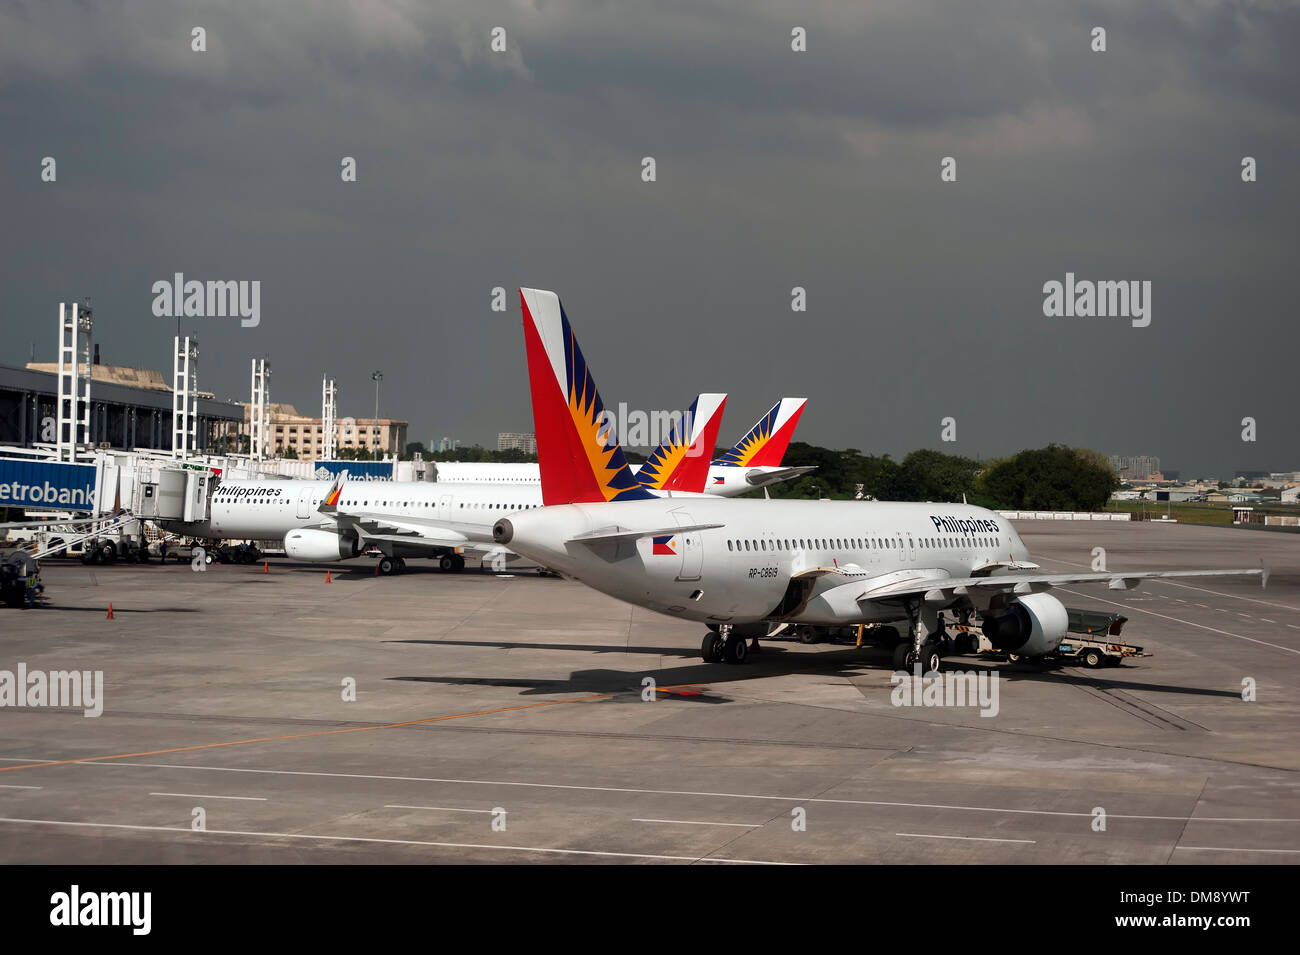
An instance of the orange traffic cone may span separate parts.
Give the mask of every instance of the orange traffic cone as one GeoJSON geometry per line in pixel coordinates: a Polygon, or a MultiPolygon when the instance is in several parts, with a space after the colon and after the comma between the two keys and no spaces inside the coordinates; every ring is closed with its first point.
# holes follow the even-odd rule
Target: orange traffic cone
{"type": "Polygon", "coordinates": [[[264,573],[269,573],[269,561],[264,561],[264,573]]]}
{"type": "Polygon", "coordinates": [[[374,569],[374,573],[373,576],[379,576],[379,568],[378,564],[376,564],[374,569]]]}
{"type": "Polygon", "coordinates": [[[331,576],[329,571],[327,571],[326,581],[324,581],[328,584],[331,583],[331,576]]]}
{"type": "Polygon", "coordinates": [[[107,615],[106,619],[111,620],[115,619],[112,604],[110,603],[108,608],[107,615]]]}

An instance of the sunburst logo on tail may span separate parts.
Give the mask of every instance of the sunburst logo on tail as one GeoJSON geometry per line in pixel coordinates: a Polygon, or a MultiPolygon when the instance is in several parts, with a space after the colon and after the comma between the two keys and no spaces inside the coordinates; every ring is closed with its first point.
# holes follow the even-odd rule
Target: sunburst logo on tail
{"type": "Polygon", "coordinates": [[[731,449],[711,463],[721,466],[779,466],[802,413],[806,400],[801,398],[783,398],[731,449]]]}
{"type": "Polygon", "coordinates": [[[604,405],[559,300],[553,292],[521,288],[526,348],[544,503],[549,504],[628,500],[654,497],[638,483],[610,430],[604,405]]]}

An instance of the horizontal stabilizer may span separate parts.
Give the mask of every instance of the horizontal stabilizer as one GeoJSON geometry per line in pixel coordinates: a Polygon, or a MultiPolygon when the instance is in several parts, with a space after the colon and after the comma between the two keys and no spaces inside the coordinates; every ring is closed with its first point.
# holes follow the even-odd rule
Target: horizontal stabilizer
{"type": "Polygon", "coordinates": [[[676,525],[669,527],[640,530],[623,529],[615,527],[599,529],[581,534],[569,539],[569,543],[593,543],[622,540],[633,540],[648,537],[654,537],[720,528],[726,525],[720,523],[706,523],[690,525],[676,525]]]}
{"type": "Polygon", "coordinates": [[[791,480],[816,470],[816,466],[796,466],[773,471],[752,470],[746,473],[745,478],[746,482],[755,488],[785,481],[791,480]]]}

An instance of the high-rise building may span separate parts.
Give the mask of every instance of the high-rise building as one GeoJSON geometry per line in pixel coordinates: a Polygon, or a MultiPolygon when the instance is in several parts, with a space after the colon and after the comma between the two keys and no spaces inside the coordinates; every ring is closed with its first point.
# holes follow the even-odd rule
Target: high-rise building
{"type": "Polygon", "coordinates": [[[534,433],[514,433],[504,432],[498,434],[497,451],[518,450],[528,454],[536,454],[537,450],[536,437],[534,433]]]}
{"type": "Polygon", "coordinates": [[[1161,473],[1159,457],[1141,455],[1135,456],[1111,455],[1108,460],[1111,466],[1122,481],[1146,480],[1151,476],[1161,473]]]}

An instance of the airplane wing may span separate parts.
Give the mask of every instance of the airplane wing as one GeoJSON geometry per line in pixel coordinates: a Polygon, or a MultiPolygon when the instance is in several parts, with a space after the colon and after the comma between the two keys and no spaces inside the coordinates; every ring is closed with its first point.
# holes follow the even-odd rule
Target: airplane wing
{"type": "Polygon", "coordinates": [[[1131,590],[1147,579],[1241,576],[1260,576],[1262,587],[1267,584],[1268,569],[1261,568],[1237,569],[1096,572],[1043,574],[1039,573],[1011,573],[988,576],[953,578],[941,570],[908,571],[906,579],[898,579],[897,574],[882,575],[885,579],[854,582],[863,590],[856,598],[859,602],[921,595],[934,602],[945,602],[955,596],[965,596],[976,592],[1025,594],[1042,592],[1061,586],[1104,582],[1111,590],[1131,590]]]}
{"type": "Polygon", "coordinates": [[[409,546],[436,549],[462,549],[481,550],[494,553],[500,548],[491,538],[491,533],[478,525],[378,512],[340,510],[341,489],[348,475],[346,471],[338,474],[317,510],[326,519],[318,526],[333,526],[353,529],[361,541],[399,543],[409,546]]]}

